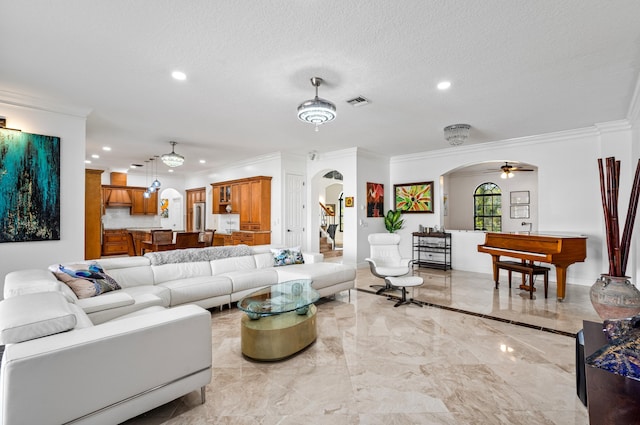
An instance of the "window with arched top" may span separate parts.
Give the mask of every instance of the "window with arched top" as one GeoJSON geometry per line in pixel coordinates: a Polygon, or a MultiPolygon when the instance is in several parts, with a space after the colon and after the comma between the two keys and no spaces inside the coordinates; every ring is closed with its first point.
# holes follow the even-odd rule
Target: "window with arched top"
{"type": "Polygon", "coordinates": [[[501,189],[495,183],[487,182],[477,186],[474,192],[474,230],[479,230],[495,232],[500,232],[502,228],[501,189]]]}

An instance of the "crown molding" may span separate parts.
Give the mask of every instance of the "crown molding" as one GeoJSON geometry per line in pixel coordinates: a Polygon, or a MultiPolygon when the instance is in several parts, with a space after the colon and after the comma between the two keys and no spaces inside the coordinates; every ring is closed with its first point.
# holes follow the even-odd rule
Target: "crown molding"
{"type": "Polygon", "coordinates": [[[640,74],[639,74],[632,97],[627,114],[627,119],[634,125],[640,125],[640,74]]]}
{"type": "Polygon", "coordinates": [[[464,146],[451,147],[434,151],[429,151],[421,153],[395,156],[390,159],[390,163],[394,164],[422,159],[431,159],[441,157],[449,157],[453,154],[458,153],[473,153],[486,151],[488,149],[502,149],[510,147],[522,147],[524,146],[554,143],[561,141],[587,137],[597,137],[602,133],[594,126],[590,127],[560,131],[556,132],[501,140],[464,146]]]}
{"type": "Polygon", "coordinates": [[[601,123],[595,123],[595,126],[598,130],[600,134],[603,134],[616,132],[630,130],[632,127],[630,122],[627,118],[622,120],[612,121],[601,123]]]}
{"type": "Polygon", "coordinates": [[[93,108],[74,106],[76,105],[65,104],[12,92],[0,90],[0,103],[2,103],[14,106],[34,109],[77,117],[86,119],[91,112],[93,108]]]}

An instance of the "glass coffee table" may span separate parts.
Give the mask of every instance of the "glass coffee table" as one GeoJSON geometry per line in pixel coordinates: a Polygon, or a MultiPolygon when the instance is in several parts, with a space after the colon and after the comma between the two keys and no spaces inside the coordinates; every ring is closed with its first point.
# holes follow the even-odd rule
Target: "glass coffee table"
{"type": "Polygon", "coordinates": [[[238,301],[238,308],[246,313],[241,320],[241,345],[243,355],[254,360],[268,361],[281,360],[299,352],[315,341],[317,336],[316,319],[317,307],[313,304],[321,297],[311,286],[312,280],[302,279],[279,283],[253,292],[238,301]]]}

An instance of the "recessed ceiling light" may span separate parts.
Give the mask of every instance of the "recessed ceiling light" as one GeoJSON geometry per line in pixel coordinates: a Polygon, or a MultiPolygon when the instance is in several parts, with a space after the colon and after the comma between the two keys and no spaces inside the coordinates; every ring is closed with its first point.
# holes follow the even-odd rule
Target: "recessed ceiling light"
{"type": "Polygon", "coordinates": [[[198,161],[202,164],[205,164],[206,162],[206,160],[202,159],[201,159],[198,161]]]}
{"type": "Polygon", "coordinates": [[[445,90],[451,87],[451,82],[447,81],[443,81],[439,83],[438,82],[437,88],[440,90],[445,90]]]}
{"type": "Polygon", "coordinates": [[[85,164],[91,164],[91,161],[89,160],[85,160],[85,164]]]}
{"type": "Polygon", "coordinates": [[[96,154],[92,154],[91,157],[95,159],[98,159],[99,157],[100,156],[96,154]]]}
{"type": "Polygon", "coordinates": [[[107,146],[104,146],[102,149],[105,151],[111,151],[111,147],[107,146]]]}
{"type": "Polygon", "coordinates": [[[174,171],[174,169],[169,169],[168,171],[169,173],[173,173],[174,171]]]}
{"type": "Polygon", "coordinates": [[[171,74],[174,79],[179,80],[181,81],[186,80],[186,75],[184,72],[178,71],[173,71],[172,74],[171,74]]]}

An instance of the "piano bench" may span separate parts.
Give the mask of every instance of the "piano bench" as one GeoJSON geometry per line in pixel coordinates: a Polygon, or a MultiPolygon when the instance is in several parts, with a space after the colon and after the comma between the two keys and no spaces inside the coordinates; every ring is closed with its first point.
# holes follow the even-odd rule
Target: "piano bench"
{"type": "Polygon", "coordinates": [[[499,280],[498,282],[500,269],[508,271],[509,286],[511,289],[511,284],[512,272],[517,272],[523,274],[523,284],[519,287],[522,289],[528,290],[530,294],[530,299],[532,299],[534,290],[535,290],[533,282],[533,276],[538,275],[544,275],[544,292],[545,298],[547,298],[548,292],[548,273],[550,269],[548,267],[540,266],[529,263],[514,261],[496,261],[495,265],[497,269],[495,288],[498,288],[499,280]],[[524,279],[525,275],[529,275],[529,284],[528,286],[524,284],[524,279]]]}

